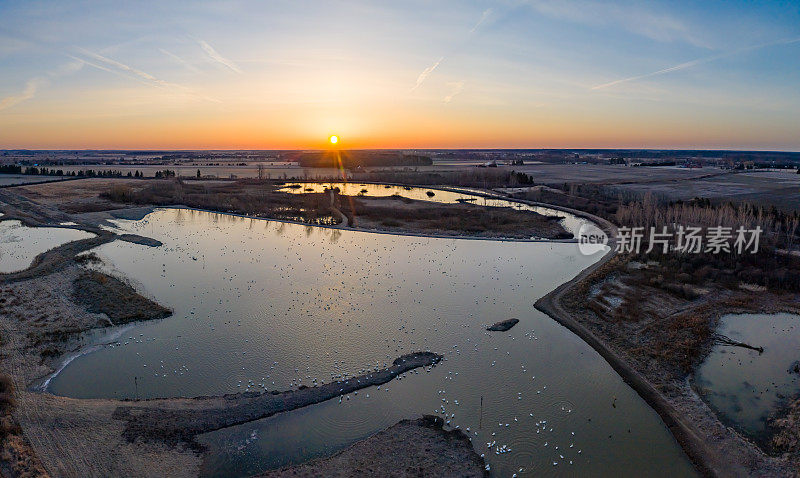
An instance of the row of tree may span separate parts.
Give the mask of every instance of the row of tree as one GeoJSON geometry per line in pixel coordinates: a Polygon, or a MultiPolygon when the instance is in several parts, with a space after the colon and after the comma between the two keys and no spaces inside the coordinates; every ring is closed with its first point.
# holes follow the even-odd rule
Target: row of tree
{"type": "MultiPolygon", "coordinates": [[[[18,174],[44,176],[84,177],[115,177],[144,178],[144,174],[140,171],[128,171],[127,173],[117,170],[95,170],[91,169],[74,171],[66,171],[59,169],[32,166],[23,168],[21,165],[0,165],[0,174],[18,174]]],[[[171,178],[177,176],[174,170],[166,169],[155,173],[155,178],[171,178]]]]}

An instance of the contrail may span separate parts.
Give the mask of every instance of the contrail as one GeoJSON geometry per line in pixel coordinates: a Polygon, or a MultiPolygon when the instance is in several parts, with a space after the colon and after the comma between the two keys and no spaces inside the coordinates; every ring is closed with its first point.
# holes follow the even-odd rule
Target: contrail
{"type": "Polygon", "coordinates": [[[184,59],[173,53],[163,48],[159,48],[159,51],[165,55],[175,60],[182,65],[188,69],[196,73],[200,71],[196,67],[184,59]]]}
{"type": "Polygon", "coordinates": [[[487,9],[483,11],[481,18],[478,21],[473,27],[470,31],[470,33],[474,33],[488,17],[492,14],[493,10],[492,8],[487,8],[487,9]]]}
{"type": "MultiPolygon", "coordinates": [[[[410,90],[413,91],[420,87],[425,82],[428,77],[445,59],[446,55],[441,57],[433,64],[421,72],[418,77],[415,84],[410,90]]],[[[483,11],[481,17],[473,27],[469,31],[470,37],[493,13],[493,8],[488,8],[483,11]]],[[[450,54],[457,50],[455,48],[450,54]]]]}
{"type": "Polygon", "coordinates": [[[415,85],[412,89],[412,91],[416,90],[418,87],[422,85],[427,78],[441,63],[444,59],[444,57],[440,57],[435,63],[424,70],[420,73],[416,81],[415,85]]]}
{"type": "Polygon", "coordinates": [[[93,52],[81,48],[78,50],[85,55],[90,57],[96,60],[119,69],[133,74],[140,78],[161,86],[174,86],[167,81],[160,80],[146,72],[142,71],[120,62],[93,52]]]}
{"type": "Polygon", "coordinates": [[[679,64],[674,66],[649,73],[613,81],[608,83],[598,85],[591,87],[591,90],[597,90],[606,88],[620,84],[660,75],[693,67],[699,65],[704,64],[743,53],[777,45],[786,45],[800,42],[800,38],[794,38],[767,43],[741,48],[736,50],[705,58],[697,59],[679,64]]]}
{"type": "Polygon", "coordinates": [[[207,55],[214,60],[230,69],[235,72],[241,74],[242,70],[232,61],[224,57],[220,54],[208,43],[202,40],[197,39],[198,43],[207,55]]]}
{"type": "Polygon", "coordinates": [[[152,86],[166,88],[176,89],[195,97],[205,100],[215,102],[220,102],[220,100],[196,93],[191,88],[178,84],[159,79],[148,73],[102,55],[81,48],[77,49],[83,54],[99,62],[114,68],[92,63],[82,58],[71,57],[93,67],[116,74],[120,74],[120,72],[131,73],[133,76],[122,75],[152,86]]]}

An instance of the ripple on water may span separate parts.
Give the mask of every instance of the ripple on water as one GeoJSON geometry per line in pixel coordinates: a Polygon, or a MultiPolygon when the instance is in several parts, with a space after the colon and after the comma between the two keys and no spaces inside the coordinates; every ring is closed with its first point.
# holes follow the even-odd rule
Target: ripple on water
{"type": "Polygon", "coordinates": [[[129,336],[144,338],[78,358],[50,383],[53,393],[75,396],[133,396],[136,376],[140,396],[213,395],[241,391],[248,386],[280,391],[322,379],[328,382],[345,374],[358,375],[364,368],[383,367],[401,354],[425,349],[444,354],[446,359],[434,368],[361,391],[339,404],[338,399],[203,436],[212,448],[203,473],[216,476],[240,476],[333,453],[402,419],[435,412],[463,430],[469,427],[477,451],[495,436],[499,443],[510,444],[513,452],[486,456],[497,474],[508,477],[520,467],[549,462],[554,449],[544,439],[566,444],[572,430],[596,446],[598,461],[576,463],[575,474],[691,473],[691,466],[655,414],[585,342],[531,306],[534,301],[597,259],[579,255],[574,244],[532,243],[423,238],[341,231],[188,210],[160,209],[140,221],[116,220],[121,229],[160,240],[165,245],[155,248],[116,242],[99,247],[99,252],[119,273],[148,288],[146,292],[176,312],[163,321],[135,325],[129,336]],[[521,322],[507,333],[490,334],[484,326],[512,316],[521,322]],[[633,421],[650,436],[646,443],[624,434],[633,421]],[[579,408],[563,418],[560,407],[567,400],[579,408]],[[614,396],[618,401],[624,414],[609,409],[614,396]],[[601,439],[612,432],[617,439],[610,445],[601,439]]]}

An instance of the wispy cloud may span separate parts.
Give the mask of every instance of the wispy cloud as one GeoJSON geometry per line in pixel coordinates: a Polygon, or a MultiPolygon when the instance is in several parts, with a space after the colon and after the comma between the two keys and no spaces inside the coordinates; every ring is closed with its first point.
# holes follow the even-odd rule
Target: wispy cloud
{"type": "Polygon", "coordinates": [[[646,9],[635,3],[623,3],[604,1],[574,0],[526,0],[527,4],[541,14],[560,19],[587,25],[600,25],[611,26],[623,29],[631,33],[662,42],[683,41],[699,47],[708,48],[708,44],[704,41],[683,21],[669,14],[646,9]]]}
{"type": "Polygon", "coordinates": [[[447,84],[452,88],[449,94],[443,98],[443,103],[450,103],[456,95],[460,94],[463,91],[465,83],[464,81],[460,81],[456,82],[452,82],[447,84]]]}
{"type": "Polygon", "coordinates": [[[83,49],[78,49],[82,54],[100,62],[122,71],[132,74],[141,79],[159,86],[174,86],[168,82],[159,79],[150,74],[115,60],[93,52],[83,49]]]}
{"type": "Polygon", "coordinates": [[[160,52],[176,61],[183,66],[191,71],[196,73],[200,71],[193,65],[184,59],[173,53],[163,48],[159,48],[160,52]]]}
{"type": "MultiPolygon", "coordinates": [[[[418,76],[415,85],[410,89],[413,91],[419,88],[428,78],[441,64],[445,60],[446,56],[450,55],[458,51],[459,48],[463,47],[463,39],[462,41],[462,45],[450,51],[449,54],[441,57],[431,65],[423,70],[418,76]]],[[[493,8],[488,8],[483,11],[481,16],[474,26],[469,30],[470,36],[493,14],[493,8]]]]}
{"type": "Polygon", "coordinates": [[[39,89],[41,87],[47,83],[47,79],[40,77],[34,77],[27,81],[23,90],[17,94],[8,96],[0,99],[0,111],[1,111],[14,106],[22,102],[30,99],[34,97],[39,89]]]}
{"type": "Polygon", "coordinates": [[[208,43],[205,41],[197,39],[198,43],[206,54],[212,59],[217,62],[225,66],[235,72],[241,74],[242,70],[232,61],[224,57],[218,52],[208,43]]]}
{"type": "Polygon", "coordinates": [[[49,85],[52,79],[56,78],[76,72],[82,68],[83,64],[79,59],[72,58],[78,61],[74,61],[64,64],[58,68],[43,75],[33,77],[26,82],[25,86],[21,92],[17,94],[8,96],[0,99],[0,111],[10,108],[18,104],[28,100],[34,98],[40,89],[49,85]]]}
{"type": "Polygon", "coordinates": [[[72,57],[90,66],[109,72],[117,74],[121,72],[127,74],[126,76],[151,86],[178,90],[185,94],[201,99],[214,102],[219,102],[219,100],[197,93],[192,89],[182,85],[160,79],[146,72],[105,56],[80,48],[77,50],[84,56],[96,61],[92,62],[84,58],[72,57]]]}
{"type": "Polygon", "coordinates": [[[721,59],[772,46],[787,45],[800,42],[800,38],[779,40],[775,42],[765,43],[742,48],[724,53],[703,58],[693,60],[652,72],[644,74],[621,79],[591,87],[592,90],[598,90],[607,88],[622,84],[661,75],[668,73],[687,69],[696,66],[712,62],[721,59]]]}
{"type": "Polygon", "coordinates": [[[430,66],[426,68],[420,73],[412,90],[413,91],[420,87],[426,80],[435,69],[444,61],[444,57],[440,57],[437,61],[430,66]]]}
{"type": "Polygon", "coordinates": [[[483,11],[482,15],[478,21],[472,28],[469,33],[474,33],[491,15],[493,13],[493,9],[491,8],[487,8],[487,9],[483,11]]]}

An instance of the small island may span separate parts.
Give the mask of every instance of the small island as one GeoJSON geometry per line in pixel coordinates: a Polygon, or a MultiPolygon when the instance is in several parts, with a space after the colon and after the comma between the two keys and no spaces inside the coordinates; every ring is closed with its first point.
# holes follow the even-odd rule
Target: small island
{"type": "Polygon", "coordinates": [[[512,318],[506,320],[500,321],[486,328],[486,330],[491,331],[506,331],[510,329],[518,323],[520,319],[512,318]]]}

